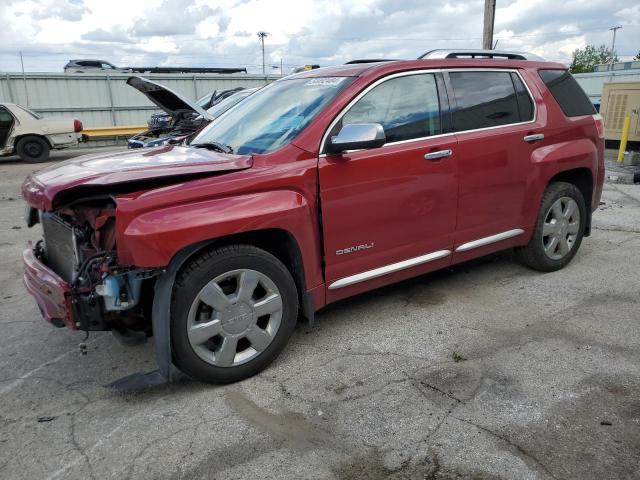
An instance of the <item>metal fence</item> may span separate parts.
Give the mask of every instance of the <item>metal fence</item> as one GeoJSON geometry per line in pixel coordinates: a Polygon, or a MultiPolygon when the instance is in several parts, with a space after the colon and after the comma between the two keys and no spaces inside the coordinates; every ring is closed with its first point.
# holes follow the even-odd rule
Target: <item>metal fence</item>
{"type": "MultiPolygon", "coordinates": [[[[145,124],[150,114],[158,109],[140,92],[125,83],[130,74],[98,74],[0,73],[0,102],[9,102],[24,105],[45,116],[66,116],[80,119],[86,127],[101,127],[145,124]]],[[[146,74],[145,77],[158,82],[179,93],[189,99],[194,100],[212,91],[242,86],[246,88],[262,86],[280,77],[244,74],[223,75],[217,74],[146,74]]]]}
{"type": "Polygon", "coordinates": [[[583,89],[590,99],[595,104],[600,104],[604,83],[617,82],[631,82],[640,81],[640,69],[634,70],[618,70],[606,72],[594,72],[575,74],[573,76],[583,89]]]}

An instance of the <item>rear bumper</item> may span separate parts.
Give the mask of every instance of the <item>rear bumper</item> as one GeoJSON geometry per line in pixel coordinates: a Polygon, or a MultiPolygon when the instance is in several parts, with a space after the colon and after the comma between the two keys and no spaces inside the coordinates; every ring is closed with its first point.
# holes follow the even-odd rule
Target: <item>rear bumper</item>
{"type": "Polygon", "coordinates": [[[71,297],[71,290],[69,284],[60,277],[37,258],[30,245],[23,253],[24,270],[23,281],[27,290],[35,299],[45,320],[54,325],[60,327],[65,325],[72,330],[76,329],[73,313],[71,297]]]}
{"type": "Polygon", "coordinates": [[[47,136],[47,138],[52,146],[53,149],[63,149],[72,147],[77,145],[82,139],[82,132],[70,132],[72,133],[58,134],[51,134],[47,136]]]}

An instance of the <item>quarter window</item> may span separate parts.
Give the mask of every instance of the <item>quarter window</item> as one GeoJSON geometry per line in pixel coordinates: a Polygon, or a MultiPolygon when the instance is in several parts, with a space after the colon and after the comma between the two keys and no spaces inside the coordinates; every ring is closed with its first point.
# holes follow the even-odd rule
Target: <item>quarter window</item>
{"type": "MultiPolygon", "coordinates": [[[[449,75],[455,98],[452,114],[454,129],[460,131],[491,127],[522,122],[521,117],[514,83],[509,72],[497,72],[479,71],[477,72],[450,72],[449,75]]],[[[532,115],[532,106],[529,107],[531,113],[527,112],[527,103],[523,101],[523,118],[530,120],[532,115]]]]}
{"type": "Polygon", "coordinates": [[[569,117],[587,115],[592,115],[596,113],[594,106],[572,75],[567,70],[540,70],[539,74],[542,79],[563,111],[565,115],[569,117]]]}
{"type": "Polygon", "coordinates": [[[336,135],[342,125],[362,123],[380,123],[384,129],[387,143],[426,137],[441,133],[440,111],[436,81],[433,74],[415,74],[390,79],[373,88],[347,111],[331,134],[336,135]]]}
{"type": "Polygon", "coordinates": [[[511,73],[512,80],[516,91],[517,101],[520,117],[520,121],[524,122],[533,120],[534,111],[533,102],[530,96],[520,78],[516,73],[511,73]]]}

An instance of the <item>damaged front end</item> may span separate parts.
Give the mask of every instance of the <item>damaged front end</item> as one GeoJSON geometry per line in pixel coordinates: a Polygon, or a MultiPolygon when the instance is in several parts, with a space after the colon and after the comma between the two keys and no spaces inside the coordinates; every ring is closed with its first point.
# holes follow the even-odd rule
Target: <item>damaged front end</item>
{"type": "Polygon", "coordinates": [[[64,207],[52,212],[39,211],[30,206],[27,216],[27,224],[41,223],[44,238],[24,252],[25,273],[24,278],[25,286],[35,298],[45,319],[56,326],[87,331],[102,331],[111,330],[125,337],[145,337],[151,335],[151,306],[153,299],[153,282],[161,270],[126,267],[119,264],[116,249],[115,218],[115,203],[110,197],[64,207]]]}
{"type": "Polygon", "coordinates": [[[138,344],[152,334],[159,370],[153,374],[136,376],[119,383],[117,388],[160,383],[171,379],[173,374],[170,333],[170,305],[174,278],[180,266],[199,245],[193,245],[183,249],[167,261],[145,262],[139,259],[144,256],[145,246],[128,244],[124,233],[132,220],[129,208],[141,197],[140,202],[148,200],[148,194],[174,185],[247,169],[253,165],[252,156],[223,154],[215,151],[169,145],[147,152],[131,151],[83,156],[53,165],[27,177],[22,187],[22,195],[28,205],[25,217],[28,226],[41,225],[44,238],[24,251],[24,284],[37,303],[44,318],[55,326],[84,331],[109,330],[124,344],[138,344]]]}

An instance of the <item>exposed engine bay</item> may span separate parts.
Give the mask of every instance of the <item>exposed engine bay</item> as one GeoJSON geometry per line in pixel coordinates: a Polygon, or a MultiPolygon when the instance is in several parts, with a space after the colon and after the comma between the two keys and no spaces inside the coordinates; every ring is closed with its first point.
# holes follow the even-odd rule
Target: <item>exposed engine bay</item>
{"type": "Polygon", "coordinates": [[[169,125],[164,127],[153,128],[130,138],[128,142],[128,148],[135,148],[154,147],[167,144],[169,142],[178,142],[187,138],[195,133],[202,127],[210,123],[200,115],[190,110],[178,110],[172,118],[169,125]]]}
{"type": "Polygon", "coordinates": [[[34,250],[35,256],[70,285],[72,304],[76,328],[87,331],[112,330],[125,334],[136,332],[151,336],[151,307],[154,277],[161,273],[161,269],[137,269],[119,265],[116,252],[115,221],[115,204],[112,199],[102,199],[62,208],[54,212],[41,212],[32,208],[28,216],[31,223],[42,223],[43,239],[36,244],[34,250]]]}

